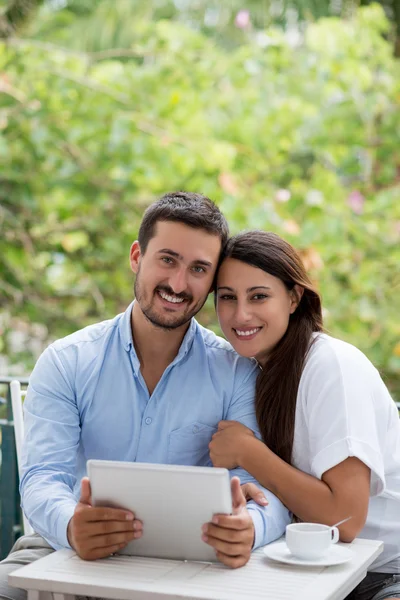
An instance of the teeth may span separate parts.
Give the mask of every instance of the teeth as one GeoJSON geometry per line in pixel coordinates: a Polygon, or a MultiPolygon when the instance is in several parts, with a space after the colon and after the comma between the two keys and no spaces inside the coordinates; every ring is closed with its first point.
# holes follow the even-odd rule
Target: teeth
{"type": "Polygon", "coordinates": [[[245,331],[241,330],[235,329],[236,333],[240,336],[249,336],[254,334],[260,330],[261,328],[259,327],[254,329],[245,331]]]}
{"type": "Polygon", "coordinates": [[[184,301],[184,299],[183,298],[179,298],[165,294],[166,293],[160,291],[159,293],[162,298],[165,299],[170,302],[175,303],[180,303],[184,301]]]}

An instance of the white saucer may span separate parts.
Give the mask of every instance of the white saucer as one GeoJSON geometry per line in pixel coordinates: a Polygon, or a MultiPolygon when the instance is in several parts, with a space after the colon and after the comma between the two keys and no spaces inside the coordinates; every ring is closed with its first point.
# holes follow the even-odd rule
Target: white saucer
{"type": "Polygon", "coordinates": [[[319,567],[317,566],[329,566],[338,565],[350,561],[353,557],[353,552],[346,548],[333,544],[329,550],[321,557],[314,559],[302,559],[295,556],[288,549],[285,541],[269,544],[263,550],[265,555],[270,559],[276,561],[294,565],[319,567]]]}

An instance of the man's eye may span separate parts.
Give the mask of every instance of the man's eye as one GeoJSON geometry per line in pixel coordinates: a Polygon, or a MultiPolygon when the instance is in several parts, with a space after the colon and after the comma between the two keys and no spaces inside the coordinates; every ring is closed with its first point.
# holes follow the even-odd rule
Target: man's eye
{"type": "Polygon", "coordinates": [[[172,264],[173,263],[173,259],[170,257],[169,257],[165,256],[167,257],[162,257],[161,259],[164,263],[168,264],[172,264]]]}
{"type": "Polygon", "coordinates": [[[203,273],[205,272],[205,268],[200,266],[195,266],[191,269],[197,273],[203,273]]]}

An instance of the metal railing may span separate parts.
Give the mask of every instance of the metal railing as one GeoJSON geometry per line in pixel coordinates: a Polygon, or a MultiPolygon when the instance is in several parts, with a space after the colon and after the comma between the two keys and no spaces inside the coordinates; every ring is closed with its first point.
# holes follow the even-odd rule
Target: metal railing
{"type": "Polygon", "coordinates": [[[19,481],[16,454],[13,417],[12,412],[10,388],[9,384],[14,380],[19,380],[22,385],[28,385],[28,378],[14,377],[0,377],[0,389],[5,389],[5,394],[0,395],[0,409],[1,413],[0,424],[1,457],[0,468],[0,559],[4,558],[8,553],[15,541],[22,534],[22,522],[20,506],[19,488],[19,481]]]}

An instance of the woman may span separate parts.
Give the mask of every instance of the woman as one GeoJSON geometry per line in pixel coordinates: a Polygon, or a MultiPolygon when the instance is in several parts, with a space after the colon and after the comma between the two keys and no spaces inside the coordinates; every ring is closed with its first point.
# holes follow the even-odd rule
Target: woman
{"type": "Polygon", "coordinates": [[[323,333],[321,302],[295,249],[275,234],[258,231],[240,233],[228,242],[219,271],[216,292],[217,315],[224,335],[240,355],[256,358],[260,367],[256,388],[256,411],[262,442],[249,429],[236,422],[221,422],[210,444],[210,453],[214,466],[230,468],[241,466],[281,499],[299,520],[333,524],[351,516],[340,528],[341,541],[351,542],[356,536],[381,540],[385,543],[384,550],[372,566],[366,578],[348,598],[359,600],[400,598],[400,422],[395,405],[375,368],[357,348],[323,333]]]}

